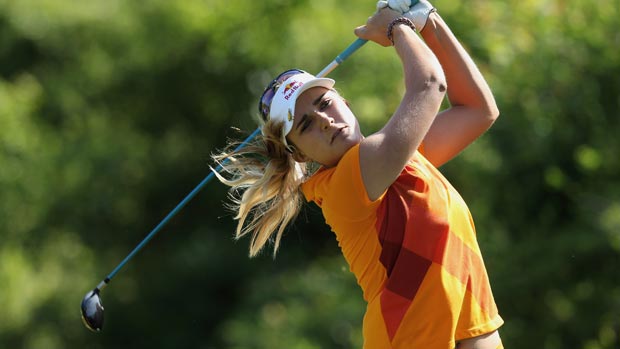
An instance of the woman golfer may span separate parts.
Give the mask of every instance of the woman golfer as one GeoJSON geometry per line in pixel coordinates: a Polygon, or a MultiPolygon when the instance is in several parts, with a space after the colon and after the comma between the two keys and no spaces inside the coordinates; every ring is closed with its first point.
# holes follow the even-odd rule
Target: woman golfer
{"type": "Polygon", "coordinates": [[[258,107],[264,121],[262,136],[253,145],[215,156],[218,161],[231,160],[223,166],[227,174],[219,180],[231,186],[232,204],[238,219],[237,237],[251,234],[250,255],[254,256],[272,239],[276,251],[285,227],[296,216],[304,197],[321,208],[326,221],[335,234],[343,254],[362,289],[367,308],[363,323],[364,348],[378,349],[395,348],[459,348],[494,349],[503,347],[497,330],[503,323],[495,304],[468,207],[458,193],[437,169],[456,155],[488,129],[499,114],[490,89],[470,57],[432,6],[424,0],[404,15],[390,3],[379,1],[379,10],[362,26],[354,29],[357,36],[394,49],[402,62],[406,90],[398,108],[380,131],[368,136],[362,135],[358,122],[346,101],[333,89],[334,80],[318,78],[299,70],[287,70],[268,85],[258,107]],[[451,107],[439,113],[440,105],[446,93],[451,107]],[[305,166],[307,162],[320,164],[320,168],[311,174],[305,166]]]}

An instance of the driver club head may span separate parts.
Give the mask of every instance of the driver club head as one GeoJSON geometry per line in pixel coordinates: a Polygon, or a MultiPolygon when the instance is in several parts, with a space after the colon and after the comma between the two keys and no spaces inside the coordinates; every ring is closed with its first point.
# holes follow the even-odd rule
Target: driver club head
{"type": "Polygon", "coordinates": [[[82,319],[85,326],[89,329],[94,332],[98,332],[102,330],[104,319],[104,309],[101,303],[101,299],[99,295],[100,290],[96,287],[95,289],[87,293],[82,301],[81,305],[81,309],[82,319]]]}

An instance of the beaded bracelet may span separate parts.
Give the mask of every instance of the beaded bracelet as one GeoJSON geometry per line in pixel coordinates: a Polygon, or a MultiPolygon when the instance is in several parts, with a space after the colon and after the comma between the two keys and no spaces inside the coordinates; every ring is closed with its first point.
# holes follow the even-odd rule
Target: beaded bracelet
{"type": "Polygon", "coordinates": [[[392,45],[394,45],[393,33],[393,29],[395,25],[400,24],[404,24],[408,26],[413,30],[416,31],[416,28],[413,22],[409,19],[405,17],[399,17],[395,19],[388,25],[387,34],[388,39],[391,41],[392,45]]]}

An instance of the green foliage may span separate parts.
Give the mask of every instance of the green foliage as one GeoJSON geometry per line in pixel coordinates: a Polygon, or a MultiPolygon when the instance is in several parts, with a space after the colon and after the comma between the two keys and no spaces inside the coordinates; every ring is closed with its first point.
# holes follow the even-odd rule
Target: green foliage
{"type": "Polygon", "coordinates": [[[274,348],[286,343],[286,347],[301,349],[322,348],[358,348],[362,346],[361,323],[365,307],[363,303],[361,291],[353,287],[355,280],[341,256],[325,258],[318,258],[308,267],[276,274],[257,279],[250,285],[251,291],[240,304],[241,309],[252,309],[226,322],[222,327],[221,334],[227,348],[274,348]]]}
{"type": "MultiPolygon", "coordinates": [[[[78,302],[208,173],[209,153],[225,144],[227,137],[242,138],[256,127],[253,118],[260,90],[277,72],[294,66],[316,73],[355,38],[351,31],[374,11],[374,3],[323,1],[162,1],[92,1],[0,0],[0,310],[0,348],[185,348],[360,348],[364,305],[353,277],[345,270],[335,241],[312,205],[289,231],[275,262],[267,255],[249,261],[246,241],[232,242],[233,218],[222,207],[226,189],[213,182],[177,216],[120,274],[102,294],[107,317],[103,333],[91,334],[80,324],[78,302]]],[[[443,169],[470,205],[500,310],[507,323],[501,331],[506,347],[616,349],[620,340],[620,202],[618,142],[620,106],[620,5],[613,1],[472,1],[463,3],[440,0],[434,4],[473,56],[492,87],[502,115],[489,132],[443,169]]],[[[397,105],[402,91],[401,67],[392,51],[369,43],[331,74],[368,132],[379,128],[397,105]]]]}

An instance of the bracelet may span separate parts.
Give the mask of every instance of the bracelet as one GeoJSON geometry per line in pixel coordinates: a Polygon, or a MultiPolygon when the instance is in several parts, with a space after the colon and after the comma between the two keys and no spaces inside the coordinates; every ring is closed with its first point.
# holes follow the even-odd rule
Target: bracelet
{"type": "Polygon", "coordinates": [[[395,25],[400,24],[404,24],[408,26],[413,30],[416,31],[416,28],[413,22],[409,19],[405,17],[399,17],[395,19],[388,25],[387,34],[388,39],[391,41],[392,45],[394,45],[393,33],[393,29],[395,25]]]}

